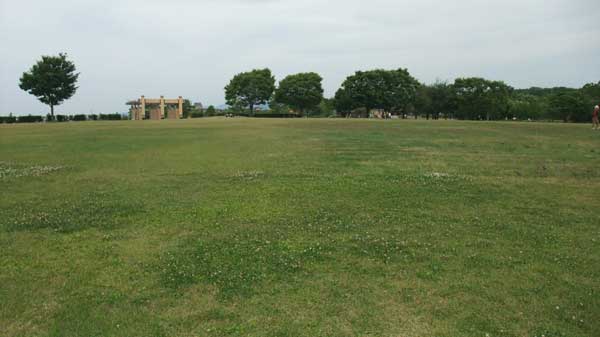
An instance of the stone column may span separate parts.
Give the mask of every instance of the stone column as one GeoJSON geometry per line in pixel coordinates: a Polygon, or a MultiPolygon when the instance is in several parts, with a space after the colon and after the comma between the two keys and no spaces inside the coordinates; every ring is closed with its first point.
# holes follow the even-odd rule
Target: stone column
{"type": "Polygon", "coordinates": [[[140,120],[144,119],[145,117],[146,112],[145,99],[144,95],[142,95],[140,100],[141,106],[141,111],[140,120]]]}
{"type": "Polygon", "coordinates": [[[161,95],[160,98],[160,118],[164,118],[165,114],[165,107],[164,96],[161,95]]]}
{"type": "Polygon", "coordinates": [[[183,114],[183,100],[182,96],[179,96],[178,99],[178,104],[177,119],[181,118],[183,114]]]}

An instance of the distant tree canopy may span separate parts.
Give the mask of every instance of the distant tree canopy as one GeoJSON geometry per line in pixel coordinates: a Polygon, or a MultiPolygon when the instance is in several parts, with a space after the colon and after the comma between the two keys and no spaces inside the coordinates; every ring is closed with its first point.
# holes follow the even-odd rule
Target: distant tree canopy
{"type": "Polygon", "coordinates": [[[556,93],[550,96],[549,103],[549,114],[552,119],[557,119],[562,120],[565,122],[583,122],[589,120],[591,115],[588,111],[589,109],[585,101],[585,96],[580,91],[567,91],[556,93]]]}
{"type": "Polygon", "coordinates": [[[254,114],[254,106],[267,103],[275,90],[275,79],[272,75],[270,69],[256,69],[249,72],[246,72],[235,75],[228,85],[225,88],[225,96],[227,104],[233,107],[240,107],[249,108],[250,114],[254,114]]]}
{"type": "Polygon", "coordinates": [[[509,99],[513,89],[503,82],[497,81],[491,81],[481,78],[460,78],[455,80],[453,87],[456,108],[455,117],[463,119],[502,119],[508,117],[509,99]]]}
{"type": "Polygon", "coordinates": [[[600,81],[596,82],[598,83],[589,83],[583,86],[581,90],[582,93],[585,99],[590,106],[600,105],[600,81]]]}
{"type": "Polygon", "coordinates": [[[255,106],[267,103],[271,114],[288,115],[294,111],[302,114],[314,116],[368,116],[373,108],[394,114],[420,116],[437,119],[441,117],[448,118],[479,120],[503,120],[507,119],[532,120],[561,120],[567,122],[582,122],[591,120],[591,113],[593,106],[600,103],[600,82],[589,83],[578,89],[566,87],[515,89],[503,82],[476,77],[458,78],[452,83],[437,81],[432,84],[421,84],[405,69],[389,70],[379,69],[356,72],[345,79],[333,98],[323,98],[322,77],[315,73],[302,73],[286,76],[275,88],[275,79],[268,68],[237,74],[225,88],[230,113],[245,115],[244,110],[249,109],[252,116],[255,106]]]}
{"type": "Polygon", "coordinates": [[[570,91],[575,91],[578,89],[563,87],[542,88],[540,87],[530,87],[532,88],[522,89],[516,89],[515,92],[518,93],[522,94],[526,94],[539,97],[548,97],[554,94],[570,91]]]}
{"type": "Polygon", "coordinates": [[[329,117],[335,114],[335,99],[331,98],[323,98],[323,100],[319,103],[318,110],[318,114],[321,116],[325,117],[329,117]]]}
{"type": "Polygon", "coordinates": [[[214,106],[212,105],[211,105],[206,109],[205,114],[205,116],[209,117],[211,116],[215,116],[216,114],[216,110],[214,106]]]}
{"type": "Polygon", "coordinates": [[[42,56],[42,59],[32,66],[28,72],[24,72],[20,80],[19,88],[37,97],[40,102],[50,106],[50,115],[54,118],[54,106],[60,105],[63,101],[72,97],[75,93],[77,89],[76,83],[79,75],[76,71],[74,63],[68,60],[66,54],[61,53],[57,56],[42,56]]]}
{"type": "Polygon", "coordinates": [[[183,118],[187,118],[191,116],[192,114],[196,114],[199,112],[197,108],[192,104],[190,100],[186,99],[184,99],[182,106],[182,112],[183,118]]]}
{"type": "Polygon", "coordinates": [[[336,108],[345,111],[360,108],[365,109],[367,113],[373,109],[381,109],[385,111],[404,111],[407,107],[415,102],[417,91],[419,84],[417,80],[412,77],[406,69],[390,70],[377,69],[369,71],[359,71],[347,78],[343,83],[341,87],[336,93],[336,108]]]}
{"type": "Polygon", "coordinates": [[[275,90],[274,101],[278,103],[284,104],[298,111],[302,115],[314,109],[320,104],[323,99],[322,76],[312,72],[310,73],[301,73],[287,76],[287,77],[280,81],[278,88],[275,90]]]}
{"type": "Polygon", "coordinates": [[[424,114],[427,119],[431,117],[435,119],[439,118],[441,115],[448,116],[454,113],[456,109],[456,103],[454,96],[453,86],[448,84],[445,82],[436,81],[433,85],[420,85],[418,89],[415,104],[416,113],[424,114]]]}
{"type": "Polygon", "coordinates": [[[524,93],[514,93],[509,102],[509,118],[516,118],[521,120],[532,119],[534,120],[544,118],[544,117],[548,110],[549,104],[548,100],[542,97],[524,93]]]}
{"type": "Polygon", "coordinates": [[[334,101],[334,105],[337,113],[346,118],[352,111],[355,104],[350,96],[348,91],[343,88],[339,88],[335,94],[334,101]]]}

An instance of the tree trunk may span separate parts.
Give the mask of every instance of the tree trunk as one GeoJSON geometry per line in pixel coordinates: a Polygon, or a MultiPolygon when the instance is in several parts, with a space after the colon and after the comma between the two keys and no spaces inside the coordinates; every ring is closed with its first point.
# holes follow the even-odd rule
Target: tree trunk
{"type": "Polygon", "coordinates": [[[252,104],[250,104],[250,116],[254,116],[254,105],[252,104]]]}
{"type": "Polygon", "coordinates": [[[54,118],[54,105],[52,104],[50,104],[51,112],[51,116],[53,120],[54,118]]]}

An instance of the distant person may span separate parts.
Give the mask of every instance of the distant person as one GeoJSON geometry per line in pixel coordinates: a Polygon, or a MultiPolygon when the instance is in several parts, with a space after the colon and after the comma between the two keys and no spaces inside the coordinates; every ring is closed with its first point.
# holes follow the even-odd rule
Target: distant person
{"type": "Polygon", "coordinates": [[[594,107],[593,116],[592,114],[593,129],[595,130],[599,130],[600,127],[599,122],[599,116],[600,108],[599,104],[594,107]]]}

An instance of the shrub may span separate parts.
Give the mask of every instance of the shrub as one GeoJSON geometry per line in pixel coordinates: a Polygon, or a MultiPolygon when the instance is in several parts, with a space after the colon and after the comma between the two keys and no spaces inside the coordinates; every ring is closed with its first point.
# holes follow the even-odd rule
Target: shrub
{"type": "Polygon", "coordinates": [[[293,113],[278,113],[262,112],[258,112],[251,116],[247,113],[238,113],[234,115],[239,116],[246,117],[263,118],[296,118],[301,117],[300,115],[293,113]]]}
{"type": "Polygon", "coordinates": [[[37,116],[29,115],[27,116],[19,116],[17,119],[17,123],[30,123],[41,122],[44,120],[42,116],[37,116]]]}
{"type": "Polygon", "coordinates": [[[117,113],[113,113],[115,114],[100,114],[99,116],[99,120],[122,120],[122,118],[121,114],[117,113]]]}
{"type": "Polygon", "coordinates": [[[69,120],[69,116],[65,115],[56,115],[55,117],[55,121],[60,122],[65,122],[69,120]]]}
{"type": "Polygon", "coordinates": [[[16,117],[11,114],[8,115],[10,116],[0,116],[0,123],[4,123],[9,124],[16,123],[17,121],[16,117]]]}
{"type": "Polygon", "coordinates": [[[259,118],[296,118],[301,117],[299,114],[291,113],[256,113],[254,117],[259,118]]]}
{"type": "Polygon", "coordinates": [[[88,115],[88,119],[91,120],[95,121],[98,120],[98,115],[94,114],[90,114],[92,115],[88,115]]]}
{"type": "Polygon", "coordinates": [[[82,114],[79,114],[72,116],[72,120],[75,121],[85,121],[87,120],[86,115],[82,114]]]}

